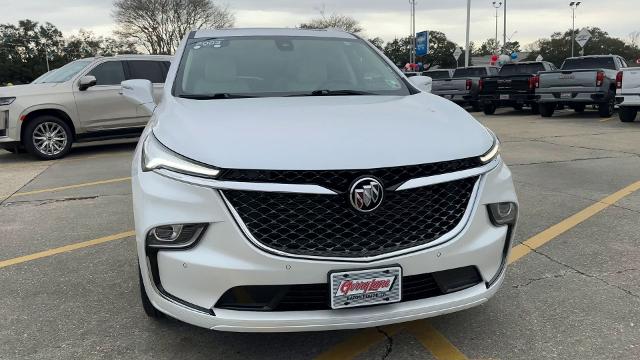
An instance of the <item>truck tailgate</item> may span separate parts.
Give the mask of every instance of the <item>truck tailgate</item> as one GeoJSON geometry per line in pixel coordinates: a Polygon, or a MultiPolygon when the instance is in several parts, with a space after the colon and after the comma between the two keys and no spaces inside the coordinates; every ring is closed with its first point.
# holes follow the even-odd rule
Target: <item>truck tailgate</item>
{"type": "Polygon", "coordinates": [[[496,76],[483,78],[484,84],[484,88],[483,93],[490,94],[494,93],[505,94],[525,93],[529,91],[529,83],[531,76],[527,75],[516,75],[512,76],[496,76]]]}
{"type": "Polygon", "coordinates": [[[432,86],[432,93],[437,94],[463,94],[467,93],[466,86],[466,79],[440,79],[438,80],[434,80],[432,86]]]}
{"type": "Polygon", "coordinates": [[[541,91],[552,92],[561,92],[565,91],[576,92],[586,92],[596,90],[596,78],[598,70],[592,70],[572,70],[552,71],[542,72],[539,74],[540,80],[540,84],[539,88],[541,91]]]}

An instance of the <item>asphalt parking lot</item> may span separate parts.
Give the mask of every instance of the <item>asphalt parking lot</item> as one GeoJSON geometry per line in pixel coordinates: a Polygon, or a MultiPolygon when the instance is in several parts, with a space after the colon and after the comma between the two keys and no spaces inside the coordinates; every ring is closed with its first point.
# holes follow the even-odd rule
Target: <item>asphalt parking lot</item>
{"type": "Polygon", "coordinates": [[[24,154],[0,153],[0,359],[10,359],[334,359],[640,359],[640,122],[623,124],[616,118],[602,119],[594,112],[579,114],[564,110],[550,119],[503,109],[496,116],[474,115],[501,137],[503,158],[510,165],[521,204],[520,220],[506,281],[496,296],[480,307],[424,321],[366,330],[287,334],[244,334],[212,332],[168,319],[154,322],[144,315],[139,300],[129,178],[130,159],[136,142],[122,141],[76,147],[66,159],[41,163],[24,154]]]}

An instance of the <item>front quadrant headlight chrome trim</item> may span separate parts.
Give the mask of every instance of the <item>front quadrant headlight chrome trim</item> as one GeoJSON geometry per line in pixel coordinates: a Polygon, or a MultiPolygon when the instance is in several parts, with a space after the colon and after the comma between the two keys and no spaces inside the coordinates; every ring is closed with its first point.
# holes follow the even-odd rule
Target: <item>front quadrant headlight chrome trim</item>
{"type": "Polygon", "coordinates": [[[166,170],[193,176],[205,178],[216,178],[221,172],[219,169],[194,161],[174,152],[165,146],[155,137],[151,132],[144,141],[142,149],[142,170],[146,172],[165,169],[166,170]]]}
{"type": "Polygon", "coordinates": [[[200,223],[196,224],[178,224],[160,225],[149,230],[146,237],[146,246],[150,248],[184,250],[195,246],[205,231],[208,224],[204,223],[200,223]]]}
{"type": "Polygon", "coordinates": [[[493,144],[491,149],[479,158],[482,164],[486,164],[490,162],[498,156],[500,152],[500,143],[498,139],[496,137],[493,144]]]}

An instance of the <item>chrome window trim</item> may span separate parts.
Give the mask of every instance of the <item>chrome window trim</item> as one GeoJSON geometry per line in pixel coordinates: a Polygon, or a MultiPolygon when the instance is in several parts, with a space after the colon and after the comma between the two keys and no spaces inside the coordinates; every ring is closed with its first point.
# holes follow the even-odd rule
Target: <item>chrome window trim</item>
{"type": "Polygon", "coordinates": [[[486,173],[497,167],[500,161],[498,156],[490,162],[482,166],[476,168],[443,174],[411,179],[400,185],[395,191],[400,191],[418,188],[420,187],[429,186],[442,183],[461,179],[481,175],[486,173]]]}
{"type": "MultiPolygon", "coordinates": [[[[463,217],[456,227],[436,240],[422,245],[401,250],[370,257],[349,258],[345,257],[327,257],[293,254],[271,248],[258,241],[251,233],[233,206],[225,196],[223,191],[218,191],[221,197],[241,231],[252,244],[262,250],[268,253],[284,257],[308,260],[357,263],[368,263],[396,257],[438,246],[453,239],[458,235],[470,224],[470,220],[477,209],[478,202],[481,185],[485,183],[485,176],[481,175],[475,184],[467,208],[463,217]]],[[[458,179],[464,178],[470,176],[464,176],[458,179]]]]}

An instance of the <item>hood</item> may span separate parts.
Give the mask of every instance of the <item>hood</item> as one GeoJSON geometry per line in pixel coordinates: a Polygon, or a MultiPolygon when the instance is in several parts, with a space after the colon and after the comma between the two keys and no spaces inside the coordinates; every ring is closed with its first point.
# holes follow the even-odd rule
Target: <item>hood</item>
{"type": "Polygon", "coordinates": [[[42,83],[38,84],[30,84],[9,86],[0,88],[0,97],[15,97],[27,95],[41,95],[50,93],[55,92],[60,92],[64,83],[42,83]]]}
{"type": "Polygon", "coordinates": [[[449,101],[430,94],[423,93],[410,96],[344,96],[238,99],[200,101],[166,96],[156,111],[157,121],[153,130],[159,141],[172,150],[194,160],[222,168],[249,169],[298,170],[364,169],[429,163],[478,156],[487,152],[493,144],[493,138],[487,129],[461,108],[449,101]]]}

